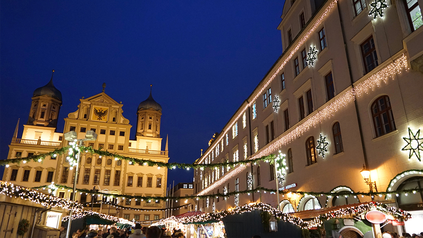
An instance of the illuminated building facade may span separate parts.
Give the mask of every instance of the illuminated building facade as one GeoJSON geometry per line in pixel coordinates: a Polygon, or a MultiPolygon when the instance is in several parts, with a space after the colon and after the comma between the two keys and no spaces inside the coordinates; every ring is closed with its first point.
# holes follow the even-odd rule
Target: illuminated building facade
{"type": "MultiPolygon", "coordinates": [[[[97,134],[97,139],[93,141],[84,141],[86,146],[133,158],[143,159],[167,163],[169,159],[167,140],[164,151],[162,149],[162,140],[160,136],[162,108],[153,98],[151,92],[149,97],[144,101],[140,103],[137,111],[138,119],[135,139],[130,139],[130,132],[131,126],[128,119],[123,116],[122,104],[109,97],[104,91],[105,84],[102,92],[93,96],[81,99],[77,110],[69,114],[65,121],[63,133],[56,132],[57,118],[63,100],[60,91],[53,86],[53,76],[48,84],[34,91],[28,122],[23,129],[22,138],[17,138],[18,126],[9,148],[8,159],[35,155],[45,153],[69,145],[68,141],[64,140],[64,132],[75,131],[79,139],[85,138],[86,133],[91,130],[97,134]]],[[[153,167],[136,164],[123,160],[118,160],[112,157],[103,157],[96,154],[82,152],[76,189],[96,190],[110,195],[99,195],[93,196],[89,193],[77,193],[75,199],[81,203],[93,206],[93,210],[131,220],[147,222],[164,218],[166,203],[155,200],[146,201],[138,199],[126,199],[114,197],[112,195],[123,195],[162,197],[166,195],[167,173],[167,168],[153,167]],[[110,203],[125,207],[109,206],[110,203]]],[[[19,185],[30,187],[37,187],[54,183],[58,185],[63,185],[72,188],[76,169],[71,167],[63,154],[56,157],[49,157],[40,162],[30,162],[18,164],[11,164],[5,169],[3,180],[19,185]]],[[[57,189],[56,196],[63,198],[69,198],[73,195],[71,189],[57,189]]]]}
{"type": "MultiPolygon", "coordinates": [[[[414,218],[400,226],[387,225],[383,229],[399,232],[421,232],[412,228],[423,221],[423,192],[404,193],[400,190],[423,188],[423,168],[421,154],[423,147],[420,131],[423,127],[423,103],[420,98],[423,87],[423,25],[421,14],[422,1],[392,1],[384,5],[365,0],[352,1],[340,0],[317,1],[297,0],[286,1],[278,28],[281,32],[283,53],[249,96],[230,119],[196,163],[203,164],[243,161],[281,153],[285,154],[287,175],[283,184],[277,185],[286,191],[328,192],[333,194],[320,196],[291,194],[277,196],[263,190],[224,198],[218,197],[198,200],[195,209],[207,212],[224,210],[235,206],[257,201],[269,203],[285,212],[297,212],[307,210],[314,210],[372,200],[370,196],[336,196],[336,193],[369,192],[370,188],[359,172],[370,170],[369,182],[376,201],[382,201],[410,211],[414,218]],[[380,197],[377,192],[391,193],[380,197]]],[[[275,165],[264,161],[259,163],[228,167],[197,169],[194,173],[194,193],[200,195],[223,194],[260,188],[276,189],[275,165]]],[[[355,229],[346,227],[341,233],[346,236],[355,229]]]]}

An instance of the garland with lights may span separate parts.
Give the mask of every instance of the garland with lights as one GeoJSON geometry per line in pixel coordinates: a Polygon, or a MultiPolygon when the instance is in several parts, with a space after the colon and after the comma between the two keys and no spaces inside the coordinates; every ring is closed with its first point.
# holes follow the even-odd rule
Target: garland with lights
{"type": "MultiPolygon", "coordinates": [[[[86,216],[97,216],[103,219],[111,221],[115,223],[118,222],[120,218],[114,216],[96,212],[89,210],[91,211],[84,211],[86,210],[82,211],[72,214],[72,220],[82,218],[86,216]]],[[[69,220],[69,216],[65,216],[62,218],[62,222],[66,222],[69,220]]]]}
{"type": "Polygon", "coordinates": [[[29,188],[24,187],[15,185],[11,183],[0,181],[0,193],[10,197],[20,198],[26,200],[37,203],[45,207],[59,207],[65,209],[69,209],[73,208],[75,210],[79,210],[83,209],[82,203],[74,202],[70,201],[66,199],[60,198],[47,194],[42,193],[29,188]]]}
{"type": "MultiPolygon", "coordinates": [[[[132,195],[118,194],[112,194],[100,192],[93,192],[92,190],[84,189],[76,189],[77,192],[81,193],[102,195],[107,197],[114,198],[135,199],[139,199],[142,201],[156,201],[154,200],[167,201],[172,200],[176,201],[184,199],[193,199],[200,200],[198,199],[216,198],[220,197],[227,198],[239,194],[247,194],[258,193],[262,192],[265,193],[276,194],[276,190],[260,187],[256,187],[258,188],[248,190],[240,191],[236,191],[228,193],[224,190],[223,193],[219,193],[207,195],[198,195],[175,197],[170,197],[136,196],[132,195]]],[[[280,190],[279,193],[283,196],[289,194],[297,194],[303,196],[326,196],[330,198],[335,197],[343,196],[347,198],[350,196],[362,196],[360,197],[369,196],[373,198],[377,196],[381,198],[384,196],[388,196],[390,199],[394,194],[397,198],[401,194],[407,195],[413,193],[411,194],[416,194],[418,192],[423,192],[423,188],[419,189],[409,189],[397,191],[377,192],[353,192],[349,191],[329,192],[316,192],[298,191],[280,190]]],[[[64,189],[71,190],[72,188],[64,185],[54,184],[59,189],[64,189]]],[[[44,189],[51,185],[46,185],[44,186],[35,187],[32,189],[44,189]]]]}
{"type": "MultiPolygon", "coordinates": [[[[190,204],[178,206],[179,207],[167,208],[153,209],[149,209],[137,208],[127,207],[110,202],[103,202],[103,204],[109,205],[114,207],[117,208],[124,210],[142,211],[148,211],[146,212],[153,211],[164,211],[177,210],[185,208],[189,206],[190,204]]],[[[86,208],[91,206],[91,203],[85,203],[86,208]]],[[[99,204],[102,202],[96,202],[93,204],[99,204]]]]}
{"type": "Polygon", "coordinates": [[[146,166],[150,166],[165,167],[169,169],[174,169],[178,168],[183,169],[200,169],[211,168],[209,169],[219,168],[223,166],[229,168],[234,168],[239,165],[245,165],[262,161],[273,163],[275,156],[272,154],[251,160],[247,160],[232,162],[227,161],[223,163],[204,164],[200,164],[174,163],[167,163],[124,156],[114,153],[107,151],[97,150],[90,147],[81,146],[77,146],[76,143],[71,142],[69,146],[54,150],[54,151],[37,155],[34,155],[26,157],[9,159],[5,160],[0,160],[0,166],[4,166],[9,167],[8,165],[12,163],[20,164],[21,162],[26,163],[32,161],[37,162],[41,162],[48,156],[56,158],[58,154],[59,155],[63,155],[67,152],[66,160],[67,160],[71,167],[76,166],[76,157],[79,151],[98,155],[102,157],[112,157],[116,160],[124,160],[128,161],[133,164],[137,164],[146,166]]]}

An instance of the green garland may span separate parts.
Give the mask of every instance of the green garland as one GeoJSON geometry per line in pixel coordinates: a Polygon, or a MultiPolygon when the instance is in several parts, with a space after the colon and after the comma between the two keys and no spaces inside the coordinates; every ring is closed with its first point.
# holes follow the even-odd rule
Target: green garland
{"type": "MultiPolygon", "coordinates": [[[[251,160],[247,160],[234,162],[230,162],[209,164],[202,164],[174,163],[167,163],[124,156],[106,151],[98,150],[94,149],[91,147],[79,146],[79,151],[87,153],[96,154],[100,156],[108,157],[112,157],[119,160],[125,160],[134,164],[152,166],[165,167],[169,169],[174,169],[178,168],[183,169],[199,169],[212,168],[229,167],[233,168],[239,165],[244,165],[257,163],[263,161],[273,164],[275,157],[273,154],[259,158],[251,160]]],[[[28,162],[32,161],[37,162],[42,162],[45,158],[49,156],[54,156],[61,155],[72,150],[72,153],[67,156],[76,161],[75,156],[78,151],[69,145],[60,149],[55,149],[54,151],[42,154],[29,156],[27,157],[9,159],[0,161],[0,166],[4,166],[13,163],[21,164],[19,163],[24,162],[28,162]]]]}
{"type": "Polygon", "coordinates": [[[68,151],[70,147],[68,145],[67,147],[63,147],[60,149],[55,149],[54,151],[46,153],[35,155],[30,156],[26,157],[9,159],[5,160],[0,160],[0,166],[7,166],[8,164],[15,163],[20,164],[21,162],[25,162],[24,163],[32,161],[37,162],[41,162],[47,157],[57,157],[57,155],[61,155],[68,151]]]}
{"type": "Polygon", "coordinates": [[[22,219],[19,223],[17,233],[18,235],[23,236],[29,229],[29,221],[25,219],[22,219]]]}
{"type": "MultiPolygon", "coordinates": [[[[159,200],[163,201],[185,199],[201,199],[223,197],[229,197],[238,194],[250,194],[263,191],[264,193],[268,192],[272,194],[276,193],[276,189],[270,189],[261,187],[257,187],[257,188],[249,190],[240,191],[236,191],[225,194],[219,193],[207,195],[197,195],[177,197],[173,197],[169,196],[165,197],[143,196],[137,196],[121,194],[113,194],[101,192],[93,192],[92,190],[84,189],[76,189],[76,191],[81,193],[102,195],[104,196],[116,198],[134,199],[149,200],[159,200]]],[[[344,196],[369,196],[373,197],[377,196],[381,197],[385,196],[389,194],[395,196],[401,194],[415,193],[423,191],[423,187],[422,189],[408,189],[399,191],[371,193],[367,192],[352,192],[348,191],[334,192],[316,192],[294,191],[285,190],[283,191],[279,190],[280,195],[285,195],[289,193],[295,193],[304,196],[311,195],[316,197],[319,196],[337,197],[344,196]]],[[[55,184],[56,187],[60,189],[72,190],[73,188],[63,185],[55,184]]],[[[45,185],[43,186],[33,187],[33,189],[37,189],[48,188],[49,185],[45,185]]]]}

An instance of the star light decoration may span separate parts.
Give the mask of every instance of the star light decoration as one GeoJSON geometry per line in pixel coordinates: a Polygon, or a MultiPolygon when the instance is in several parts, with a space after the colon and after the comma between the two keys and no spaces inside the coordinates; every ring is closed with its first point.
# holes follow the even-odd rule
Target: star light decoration
{"type": "Polygon", "coordinates": [[[317,59],[317,54],[318,52],[315,46],[310,46],[309,51],[307,54],[307,64],[309,67],[313,67],[317,59]]]}
{"type": "Polygon", "coordinates": [[[275,113],[279,113],[278,112],[280,108],[280,102],[281,102],[278,95],[275,95],[274,98],[273,102],[273,106],[272,106],[275,113]]]}
{"type": "Polygon", "coordinates": [[[388,7],[385,1],[386,0],[375,0],[374,2],[370,3],[370,5],[372,8],[369,13],[369,16],[372,16],[373,14],[373,19],[376,19],[378,16],[379,14],[379,17],[383,17],[384,15],[384,9],[388,7]]]}
{"type": "Polygon", "coordinates": [[[278,181],[281,187],[282,186],[283,186],[287,172],[287,169],[286,156],[279,151],[279,153],[275,160],[275,167],[278,181]]]}
{"type": "Polygon", "coordinates": [[[316,149],[318,150],[318,154],[323,158],[328,151],[328,147],[329,143],[326,138],[326,137],[321,134],[319,134],[319,139],[317,140],[317,144],[316,149]]]}
{"type": "Polygon", "coordinates": [[[409,158],[410,160],[413,156],[414,155],[420,162],[421,160],[420,150],[421,151],[423,151],[423,138],[420,137],[420,129],[415,133],[414,134],[410,128],[408,128],[408,137],[403,137],[404,141],[407,143],[402,149],[402,151],[406,151],[407,149],[409,152],[409,158]]]}

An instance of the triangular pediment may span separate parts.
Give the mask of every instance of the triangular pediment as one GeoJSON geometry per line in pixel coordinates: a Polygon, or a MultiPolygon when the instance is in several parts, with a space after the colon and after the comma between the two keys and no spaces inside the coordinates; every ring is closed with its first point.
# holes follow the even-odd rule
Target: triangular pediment
{"type": "Polygon", "coordinates": [[[80,101],[90,102],[94,104],[102,104],[121,105],[121,104],[116,101],[112,98],[103,92],[85,99],[83,99],[80,101]]]}

